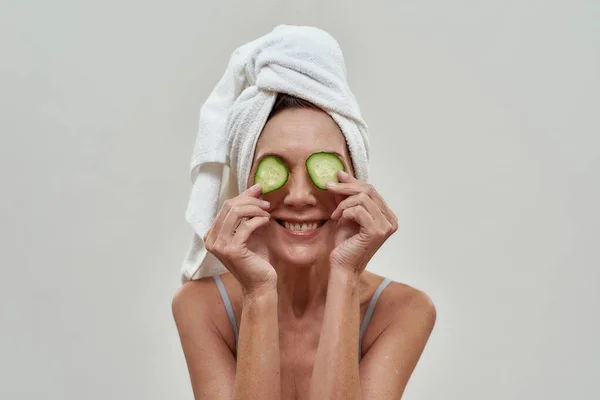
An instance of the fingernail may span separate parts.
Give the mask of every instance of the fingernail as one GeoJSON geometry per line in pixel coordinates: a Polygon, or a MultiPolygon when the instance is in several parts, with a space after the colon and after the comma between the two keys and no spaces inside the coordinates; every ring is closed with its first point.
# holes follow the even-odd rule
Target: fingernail
{"type": "Polygon", "coordinates": [[[340,173],[343,177],[347,177],[349,176],[348,173],[344,172],[346,171],[341,170],[339,171],[340,173]]]}
{"type": "Polygon", "coordinates": [[[268,207],[270,207],[270,202],[266,201],[262,201],[263,206],[268,207]]]}
{"type": "Polygon", "coordinates": [[[249,189],[253,190],[258,189],[256,188],[260,187],[260,183],[259,185],[258,183],[254,185],[249,189]]]}
{"type": "Polygon", "coordinates": [[[326,185],[328,187],[335,187],[336,185],[336,183],[334,182],[327,182],[326,185]]]}

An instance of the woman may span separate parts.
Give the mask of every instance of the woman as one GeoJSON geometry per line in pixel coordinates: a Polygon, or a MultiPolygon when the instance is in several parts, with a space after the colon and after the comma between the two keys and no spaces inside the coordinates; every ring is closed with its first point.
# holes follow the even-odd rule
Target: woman
{"type": "Polygon", "coordinates": [[[220,259],[229,271],[220,277],[199,279],[185,284],[174,298],[173,309],[196,399],[400,399],[432,330],[436,319],[435,307],[426,293],[396,281],[387,285],[384,278],[364,270],[368,261],[398,226],[397,218],[373,187],[353,177],[352,161],[342,132],[331,116],[307,101],[280,94],[259,138],[246,191],[223,205],[205,238],[207,250],[220,259]],[[348,174],[338,173],[339,183],[322,190],[312,183],[304,163],[311,154],[323,151],[338,153],[348,174]],[[279,189],[261,196],[261,186],[252,186],[254,174],[261,158],[273,153],[284,162],[289,170],[289,180],[279,189]],[[299,222],[319,224],[316,229],[300,230],[299,222]],[[230,300],[234,314],[229,318],[226,308],[230,300]],[[235,330],[238,326],[240,335],[237,344],[235,330]]]}

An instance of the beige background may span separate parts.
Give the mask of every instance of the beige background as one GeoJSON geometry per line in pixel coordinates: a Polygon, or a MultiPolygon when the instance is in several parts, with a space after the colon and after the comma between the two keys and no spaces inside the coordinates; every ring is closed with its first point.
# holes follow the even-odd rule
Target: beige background
{"type": "Polygon", "coordinates": [[[187,173],[200,106],[221,75],[234,48],[265,33],[280,23],[318,25],[335,35],[344,50],[350,82],[372,131],[372,181],[400,217],[401,227],[377,255],[369,269],[426,291],[438,306],[438,323],[403,398],[417,400],[600,399],[599,295],[600,111],[600,3],[596,1],[219,1],[15,1],[3,3],[0,15],[0,167],[1,319],[0,362],[0,399],[192,399],[186,367],[170,312],[170,300],[179,283],[179,268],[192,233],[183,219],[190,187],[187,173]]]}

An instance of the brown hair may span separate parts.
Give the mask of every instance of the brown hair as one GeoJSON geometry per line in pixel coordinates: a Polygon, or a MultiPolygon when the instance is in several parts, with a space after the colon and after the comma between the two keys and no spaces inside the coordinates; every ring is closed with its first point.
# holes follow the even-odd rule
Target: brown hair
{"type": "MultiPolygon", "coordinates": [[[[275,101],[272,109],[266,121],[268,121],[274,116],[278,113],[286,109],[303,108],[309,108],[323,111],[320,107],[306,100],[284,93],[278,93],[277,97],[275,101]]],[[[349,149],[348,151],[352,165],[352,169],[354,170],[354,166],[351,154],[350,154],[349,149]]],[[[346,140],[346,148],[348,149],[347,142],[346,140]]]]}
{"type": "Polygon", "coordinates": [[[286,109],[301,108],[310,108],[314,109],[321,110],[321,108],[306,100],[284,93],[279,93],[276,99],[273,107],[267,119],[267,121],[280,112],[286,109]]]}

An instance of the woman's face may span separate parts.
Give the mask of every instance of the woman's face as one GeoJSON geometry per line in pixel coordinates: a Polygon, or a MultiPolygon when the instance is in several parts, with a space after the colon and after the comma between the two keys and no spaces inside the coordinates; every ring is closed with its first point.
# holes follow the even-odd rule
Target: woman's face
{"type": "Polygon", "coordinates": [[[271,203],[271,221],[264,229],[265,238],[271,255],[287,264],[299,266],[309,265],[326,260],[333,247],[333,225],[329,218],[342,199],[327,191],[317,188],[309,177],[305,163],[308,157],[315,152],[326,152],[337,153],[349,174],[353,175],[351,161],[343,134],[332,118],[326,113],[320,110],[305,108],[284,109],[270,119],[265,126],[258,141],[251,171],[248,182],[248,187],[252,186],[255,172],[260,160],[267,155],[276,155],[285,163],[289,171],[288,181],[282,188],[260,196],[271,203]],[[286,228],[284,222],[316,222],[321,225],[315,231],[300,231],[286,228]]]}

